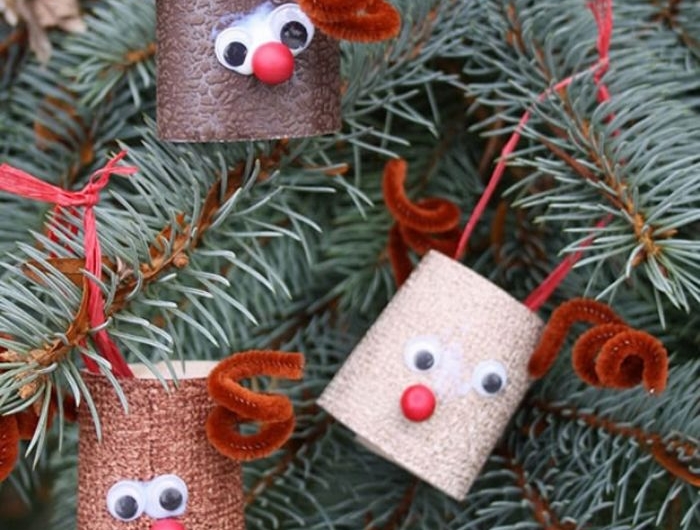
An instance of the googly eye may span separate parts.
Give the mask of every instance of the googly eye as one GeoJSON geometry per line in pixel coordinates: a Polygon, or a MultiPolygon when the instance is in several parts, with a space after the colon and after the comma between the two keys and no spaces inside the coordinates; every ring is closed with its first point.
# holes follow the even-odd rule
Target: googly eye
{"type": "Polygon", "coordinates": [[[315,28],[310,20],[297,4],[286,4],[277,8],[271,12],[268,19],[270,28],[275,38],[290,49],[293,55],[297,55],[307,48],[313,39],[315,28]]]}
{"type": "Polygon", "coordinates": [[[243,29],[239,27],[232,27],[224,30],[216,37],[215,46],[215,51],[217,59],[223,66],[240,74],[245,75],[250,75],[253,73],[252,64],[252,53],[251,46],[252,40],[249,34],[243,29]]]}
{"type": "Polygon", "coordinates": [[[492,397],[500,393],[505,387],[507,383],[507,375],[505,366],[500,362],[496,360],[487,360],[479,363],[474,370],[472,377],[472,385],[479,395],[486,397],[492,397]]]}
{"type": "Polygon", "coordinates": [[[145,498],[143,486],[140,483],[132,481],[120,481],[113,485],[108,492],[107,497],[107,507],[110,514],[117,520],[126,522],[135,520],[143,514],[145,504],[145,498]]]}
{"type": "Polygon", "coordinates": [[[188,498],[188,489],[184,481],[176,475],[162,475],[151,481],[148,486],[146,512],[148,516],[157,519],[179,516],[185,514],[188,498]]]}
{"type": "Polygon", "coordinates": [[[440,344],[436,337],[418,337],[409,341],[406,345],[404,351],[404,361],[407,367],[412,370],[418,372],[428,372],[435,368],[439,363],[440,359],[440,344]]]}

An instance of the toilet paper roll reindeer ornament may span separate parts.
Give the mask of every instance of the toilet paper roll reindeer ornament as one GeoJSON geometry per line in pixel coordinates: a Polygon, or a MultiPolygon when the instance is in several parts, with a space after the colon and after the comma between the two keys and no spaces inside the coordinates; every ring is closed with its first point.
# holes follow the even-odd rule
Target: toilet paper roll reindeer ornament
{"type": "Polygon", "coordinates": [[[371,449],[457,499],[464,497],[520,402],[529,384],[527,370],[528,357],[535,347],[542,325],[538,316],[492,283],[455,261],[432,250],[424,258],[355,349],[320,398],[319,404],[354,432],[371,449]]]}
{"type": "MultiPolygon", "coordinates": [[[[575,372],[588,384],[613,388],[628,388],[642,383],[650,393],[659,393],[665,388],[669,363],[664,345],[646,332],[632,329],[604,303],[578,298],[560,305],[545,326],[534,311],[561,277],[559,268],[522,303],[485,278],[436,250],[429,250],[407,279],[320,397],[319,404],[351,430],[364,445],[458,500],[463,499],[498,441],[533,380],[544,375],[553,364],[573,324],[583,322],[592,325],[573,345],[572,359],[575,372]]],[[[392,160],[386,164],[383,185],[385,204],[397,223],[391,231],[401,236],[402,251],[436,248],[460,254],[453,241],[459,217],[456,206],[443,199],[429,198],[411,202],[404,189],[407,166],[403,160],[392,160]]],[[[395,265],[409,259],[391,260],[398,280],[403,280],[404,266],[395,265]]]]}
{"type": "Polygon", "coordinates": [[[101,419],[101,438],[97,435],[89,409],[84,406],[79,409],[80,434],[79,467],[78,530],[241,530],[245,528],[241,462],[263,457],[281,446],[291,434],[295,423],[291,402],[285,396],[256,393],[239,385],[239,379],[262,375],[295,379],[301,377],[302,355],[254,351],[236,354],[218,364],[210,362],[186,362],[184,372],[180,366],[176,385],[165,366],[159,366],[160,373],[167,381],[168,390],[145,366],[131,365],[135,377],[119,381],[129,404],[129,412],[125,413],[107,379],[102,375],[86,374],[86,383],[101,419]],[[257,421],[262,426],[255,435],[243,435],[238,430],[241,422],[257,421]]]}
{"type": "Polygon", "coordinates": [[[378,454],[399,465],[454,498],[463,500],[534,379],[543,376],[553,363],[573,323],[582,322],[594,325],[573,344],[573,363],[576,373],[588,384],[612,388],[630,388],[641,383],[652,394],[664,391],[668,373],[668,356],[663,344],[648,333],[630,328],[603,303],[577,298],[562,305],[545,325],[532,310],[489,281],[454,260],[436,251],[428,252],[322,394],[318,403],[356,434],[359,441],[378,454]]]}
{"type": "Polygon", "coordinates": [[[231,141],[311,136],[334,132],[340,128],[340,58],[337,38],[360,41],[382,40],[398,34],[400,23],[398,12],[383,0],[308,0],[299,2],[282,0],[157,0],[158,77],[157,86],[157,117],[159,134],[163,139],[175,141],[231,141]]]}

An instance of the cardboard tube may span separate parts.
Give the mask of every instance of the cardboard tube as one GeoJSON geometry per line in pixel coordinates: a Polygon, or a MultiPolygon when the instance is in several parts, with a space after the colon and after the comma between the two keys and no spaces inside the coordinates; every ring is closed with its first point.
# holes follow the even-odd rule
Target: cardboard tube
{"type": "MultiPolygon", "coordinates": [[[[187,486],[188,498],[185,513],[172,519],[182,524],[185,530],[244,530],[242,478],[240,464],[223,457],[209,443],[205,435],[205,420],[213,405],[207,394],[206,376],[216,363],[187,362],[184,373],[178,374],[178,387],[170,380],[168,393],[160,382],[142,366],[132,365],[136,378],[119,380],[129,404],[129,415],[125,414],[112,386],[103,376],[87,373],[83,375],[100,417],[103,439],[98,440],[92,418],[84,402],[79,410],[80,435],[79,457],[78,530],[150,530],[155,522],[166,517],[152,517],[145,513],[133,521],[123,522],[114,518],[107,508],[107,494],[114,484],[126,480],[147,484],[164,475],[178,475],[187,486]]],[[[163,376],[170,377],[162,366],[163,376]]]]}
{"type": "Polygon", "coordinates": [[[159,135],[164,140],[193,142],[230,141],[315,136],[332,132],[340,129],[340,84],[338,43],[316,30],[308,47],[295,57],[292,78],[275,86],[264,83],[253,75],[242,75],[223,66],[216,57],[215,40],[216,34],[263,5],[263,10],[272,9],[292,2],[272,0],[157,0],[157,118],[159,135]]]}

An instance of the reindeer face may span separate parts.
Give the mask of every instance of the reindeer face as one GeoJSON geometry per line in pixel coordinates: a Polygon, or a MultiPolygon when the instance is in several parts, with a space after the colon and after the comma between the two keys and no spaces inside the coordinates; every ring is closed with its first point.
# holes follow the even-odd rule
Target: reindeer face
{"type": "MultiPolygon", "coordinates": [[[[240,464],[220,454],[209,442],[205,430],[206,420],[214,405],[207,392],[206,377],[216,363],[188,361],[186,373],[178,373],[178,385],[169,384],[169,391],[144,367],[134,367],[137,378],[119,380],[129,404],[129,414],[125,414],[106,378],[92,374],[85,375],[94,403],[100,415],[102,439],[98,441],[87,406],[80,407],[78,528],[94,530],[242,530],[245,526],[243,516],[243,495],[240,464]]],[[[170,377],[165,367],[159,366],[164,377],[170,377]]]]}
{"type": "Polygon", "coordinates": [[[309,47],[313,39],[315,31],[313,24],[295,3],[276,5],[267,0],[246,15],[225,15],[220,21],[219,26],[213,32],[216,56],[221,65],[241,75],[253,75],[267,85],[275,85],[288,81],[293,75],[296,57],[309,47]]]}
{"type": "Polygon", "coordinates": [[[520,402],[528,386],[527,363],[536,343],[542,323],[535,314],[491,283],[458,263],[436,252],[430,252],[387,307],[322,395],[319,404],[355,432],[367,446],[457,499],[464,497],[520,402]]]}
{"type": "Polygon", "coordinates": [[[319,135],[336,130],[340,127],[340,98],[339,53],[337,44],[319,32],[295,2],[283,0],[158,0],[158,131],[164,139],[188,141],[237,140],[319,135]]]}

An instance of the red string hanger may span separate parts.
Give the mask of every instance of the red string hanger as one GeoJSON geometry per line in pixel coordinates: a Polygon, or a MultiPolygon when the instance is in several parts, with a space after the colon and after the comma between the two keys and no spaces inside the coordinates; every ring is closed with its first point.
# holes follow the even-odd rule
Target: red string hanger
{"type": "MultiPolygon", "coordinates": [[[[539,346],[533,354],[528,367],[531,376],[541,378],[550,368],[563,344],[570,327],[576,322],[586,322],[595,325],[576,341],[573,350],[573,362],[575,373],[590,385],[614,388],[629,388],[642,382],[649,393],[660,392],[665,388],[668,372],[668,355],[662,343],[648,333],[631,328],[605,304],[593,300],[575,299],[561,305],[552,315],[543,333],[539,346]]],[[[599,57],[596,63],[586,70],[568,77],[541,93],[534,104],[524,113],[504,148],[486,187],[464,229],[454,254],[456,260],[461,261],[466,252],[469,238],[483,214],[504,173],[507,161],[520,140],[522,130],[531,118],[533,107],[585,75],[592,73],[598,91],[597,98],[600,103],[608,101],[611,94],[602,79],[609,67],[609,53],[613,29],[613,17],[612,0],[593,0],[587,4],[593,14],[598,30],[597,48],[599,57]]],[[[535,312],[541,307],[565,278],[593,240],[592,235],[582,243],[578,251],[567,256],[527,298],[523,304],[535,312]]],[[[596,228],[604,227],[609,220],[609,216],[597,223],[596,228]]],[[[612,113],[606,119],[613,119],[612,113]]]]}
{"type": "MultiPolygon", "coordinates": [[[[599,56],[597,62],[586,70],[568,77],[557,83],[540,94],[535,102],[523,115],[517,125],[515,130],[502,150],[497,164],[460,237],[454,256],[460,262],[465,256],[470,237],[482,216],[504,173],[508,159],[515,149],[521,137],[522,131],[531,118],[534,105],[545,100],[550,96],[569,86],[576,80],[592,72],[598,91],[598,101],[602,102],[610,100],[609,91],[602,78],[609,68],[609,52],[613,28],[613,19],[612,0],[593,0],[587,4],[593,13],[598,31],[597,48],[599,56]]],[[[583,254],[579,251],[566,257],[563,261],[525,300],[525,305],[534,311],[540,308],[563,280],[583,254]]],[[[589,237],[580,247],[584,248],[591,244],[593,238],[589,237]]],[[[603,219],[595,226],[600,227],[607,225],[608,219],[603,219]]]]}
{"type": "MultiPolygon", "coordinates": [[[[98,238],[94,208],[99,202],[101,190],[106,186],[112,174],[131,175],[138,170],[134,167],[116,165],[126,156],[126,152],[121,152],[107,163],[105,167],[93,173],[87,185],[80,191],[68,191],[43,181],[21,170],[6,164],[0,165],[0,190],[18,196],[56,205],[59,208],[84,208],[83,219],[85,263],[85,271],[97,279],[102,278],[102,253],[98,238]]],[[[133,377],[132,373],[116,345],[102,326],[105,322],[105,299],[98,284],[89,277],[86,283],[87,293],[87,309],[90,325],[98,330],[93,333],[93,340],[99,353],[111,363],[112,372],[118,377],[133,377]]],[[[86,367],[92,372],[99,373],[99,367],[95,361],[87,356],[83,356],[86,367]]]]}

